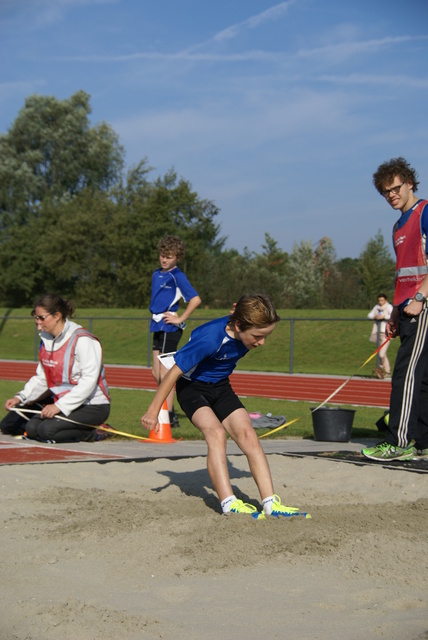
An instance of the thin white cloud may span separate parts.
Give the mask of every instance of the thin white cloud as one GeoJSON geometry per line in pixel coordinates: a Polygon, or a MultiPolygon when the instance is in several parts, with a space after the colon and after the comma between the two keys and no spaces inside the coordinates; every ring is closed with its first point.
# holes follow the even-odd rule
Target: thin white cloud
{"type": "Polygon", "coordinates": [[[361,41],[344,42],[311,49],[302,49],[297,52],[296,57],[305,58],[323,56],[334,56],[341,59],[354,55],[362,53],[372,53],[391,46],[402,44],[408,42],[419,41],[428,39],[428,35],[403,35],[405,36],[388,37],[377,39],[361,41]]]}
{"type": "Polygon", "coordinates": [[[188,54],[204,48],[210,45],[222,43],[237,38],[241,32],[250,29],[254,29],[266,22],[276,20],[288,11],[290,7],[302,0],[287,0],[257,14],[251,16],[240,22],[223,29],[203,42],[195,44],[187,48],[183,53],[188,54]]]}
{"type": "MultiPolygon", "coordinates": [[[[121,55],[96,55],[58,56],[53,59],[64,61],[90,63],[124,63],[141,60],[175,62],[190,62],[194,63],[215,62],[223,63],[232,62],[259,62],[273,64],[278,64],[295,59],[311,58],[324,56],[340,60],[363,53],[371,53],[408,42],[428,41],[428,35],[418,35],[414,36],[404,35],[363,41],[349,41],[311,49],[302,49],[293,54],[279,51],[255,50],[225,53],[209,52],[202,52],[197,50],[209,42],[215,41],[216,37],[202,44],[196,45],[185,50],[172,52],[144,51],[121,55]]],[[[103,2],[111,0],[78,0],[82,2],[103,2]]],[[[277,7],[294,2],[299,0],[290,0],[290,3],[283,3],[277,7]]],[[[425,86],[423,80],[421,86],[425,86]]],[[[73,0],[62,0],[68,2],[73,0]]]]}
{"type": "Polygon", "coordinates": [[[65,10],[69,8],[74,8],[77,6],[86,6],[102,4],[113,4],[119,1],[117,0],[39,0],[35,3],[43,10],[43,8],[46,12],[53,11],[58,11],[65,10]]]}
{"type": "Polygon", "coordinates": [[[92,63],[113,63],[111,62],[123,63],[141,60],[161,61],[194,62],[279,62],[287,58],[284,54],[273,52],[256,50],[239,53],[222,54],[212,53],[192,53],[188,51],[183,51],[170,53],[150,52],[138,52],[130,54],[120,55],[112,55],[58,56],[49,58],[63,61],[92,63]]]}
{"type": "Polygon", "coordinates": [[[232,146],[238,153],[265,144],[269,141],[279,141],[302,134],[325,137],[330,132],[341,132],[354,131],[358,120],[348,112],[352,99],[345,94],[318,94],[312,91],[298,91],[291,95],[272,94],[271,99],[250,102],[246,100],[232,109],[228,104],[217,103],[201,104],[194,108],[170,109],[154,112],[146,111],[114,123],[114,128],[125,142],[127,148],[144,145],[158,148],[170,148],[176,146],[182,149],[181,156],[203,153],[209,149],[215,153],[220,149],[232,146]]]}
{"type": "Polygon", "coordinates": [[[44,22],[53,23],[63,19],[69,10],[74,10],[78,7],[82,7],[94,5],[112,4],[118,0],[43,0],[41,2],[43,13],[41,17],[44,22]]]}
{"type": "Polygon", "coordinates": [[[289,10],[290,7],[298,2],[298,0],[287,0],[289,1],[282,2],[260,13],[250,17],[241,22],[222,30],[213,36],[209,41],[220,42],[237,37],[241,31],[248,29],[253,29],[266,22],[276,20],[289,10]]]}
{"type": "Polygon", "coordinates": [[[383,76],[377,75],[355,74],[351,74],[347,76],[327,75],[320,76],[318,80],[325,82],[329,82],[337,84],[350,85],[367,85],[399,87],[404,87],[425,89],[428,88],[428,78],[417,78],[401,75],[385,75],[383,76]]]}
{"type": "Polygon", "coordinates": [[[24,81],[12,81],[10,82],[0,82],[0,93],[7,91],[13,91],[17,89],[25,89],[33,85],[32,84],[32,83],[24,81]]]}
{"type": "MultiPolygon", "coordinates": [[[[283,61],[286,56],[282,53],[258,50],[229,53],[201,52],[200,50],[210,44],[222,42],[237,37],[243,30],[256,28],[265,22],[276,20],[288,11],[290,7],[302,0],[286,0],[260,13],[250,17],[241,22],[222,30],[204,42],[196,44],[184,50],[171,53],[154,51],[146,51],[123,55],[111,55],[61,56],[54,59],[65,61],[76,62],[109,63],[113,62],[122,63],[131,62],[137,60],[203,62],[267,62],[271,63],[283,61]]],[[[81,2],[107,2],[116,0],[77,0],[81,2]]],[[[75,0],[54,0],[54,2],[67,4],[75,0]]]]}
{"type": "Polygon", "coordinates": [[[2,82],[0,84],[0,102],[4,102],[9,99],[13,96],[17,96],[26,95],[36,90],[41,87],[45,86],[44,82],[38,80],[34,81],[24,81],[2,82]]]}
{"type": "Polygon", "coordinates": [[[24,23],[32,28],[41,28],[63,20],[67,11],[71,10],[84,6],[111,4],[118,2],[120,0],[3,0],[0,5],[0,19],[5,27],[9,23],[20,23],[22,26],[24,23]]]}

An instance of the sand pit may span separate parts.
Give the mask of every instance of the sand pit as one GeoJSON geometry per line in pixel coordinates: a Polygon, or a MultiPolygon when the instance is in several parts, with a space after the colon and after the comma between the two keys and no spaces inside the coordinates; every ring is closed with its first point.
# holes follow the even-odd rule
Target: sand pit
{"type": "MultiPolygon", "coordinates": [[[[287,519],[256,522],[245,516],[221,516],[206,470],[204,457],[171,461],[47,464],[0,467],[2,540],[1,557],[0,639],[5,640],[118,640],[165,639],[170,640],[289,638],[300,640],[363,639],[414,640],[428,638],[427,575],[428,474],[384,468],[375,464],[363,466],[318,458],[268,455],[277,490],[285,503],[309,510],[313,519],[287,519]]],[[[243,456],[230,456],[231,479],[238,496],[257,505],[257,493],[243,456]]]]}

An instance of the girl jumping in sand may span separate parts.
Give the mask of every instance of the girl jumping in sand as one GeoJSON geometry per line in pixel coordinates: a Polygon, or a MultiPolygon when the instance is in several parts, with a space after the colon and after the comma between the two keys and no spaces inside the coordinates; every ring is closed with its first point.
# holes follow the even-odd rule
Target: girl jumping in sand
{"type": "Polygon", "coordinates": [[[187,416],[202,433],[207,443],[207,467],[214,488],[220,500],[223,513],[246,513],[259,520],[269,516],[311,516],[293,507],[285,507],[275,493],[267,459],[245,408],[231,387],[229,377],[239,360],[250,350],[263,345],[266,339],[274,330],[279,318],[269,296],[262,294],[241,296],[230,315],[209,322],[196,328],[192,333],[188,343],[175,354],[174,363],[163,379],[146,413],[141,420],[143,426],[150,430],[159,430],[158,418],[163,402],[175,385],[178,402],[187,416]],[[256,507],[236,498],[233,492],[228,471],[226,452],[227,434],[232,438],[247,458],[250,470],[259,491],[264,511],[258,512],[256,507]]]}

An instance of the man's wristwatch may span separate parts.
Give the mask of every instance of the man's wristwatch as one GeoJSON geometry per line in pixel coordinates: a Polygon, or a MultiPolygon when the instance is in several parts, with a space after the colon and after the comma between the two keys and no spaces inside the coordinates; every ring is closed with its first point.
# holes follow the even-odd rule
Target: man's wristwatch
{"type": "Polygon", "coordinates": [[[425,302],[426,298],[422,293],[418,292],[417,292],[414,297],[414,301],[415,300],[419,302],[425,302]]]}

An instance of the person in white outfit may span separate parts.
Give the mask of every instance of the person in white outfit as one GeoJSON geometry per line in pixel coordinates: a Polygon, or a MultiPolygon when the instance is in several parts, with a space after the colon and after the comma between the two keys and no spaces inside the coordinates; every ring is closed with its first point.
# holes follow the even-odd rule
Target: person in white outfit
{"type": "Polygon", "coordinates": [[[9,410],[20,406],[25,414],[25,406],[34,402],[49,390],[53,397],[53,403],[45,405],[38,415],[30,417],[26,425],[27,438],[48,442],[63,442],[89,441],[98,439],[95,427],[105,423],[110,411],[110,399],[104,371],[101,345],[98,339],[82,327],[68,319],[74,314],[74,306],[56,294],[46,294],[37,300],[32,311],[41,339],[39,354],[40,361],[35,374],[26,384],[24,389],[6,401],[5,408],[9,410]]]}
{"type": "MultiPolygon", "coordinates": [[[[373,326],[369,340],[377,344],[379,338],[379,345],[386,341],[386,323],[390,318],[394,307],[388,302],[387,297],[384,293],[380,293],[378,297],[378,302],[368,315],[368,318],[376,321],[373,326]]],[[[381,349],[378,354],[379,358],[379,367],[373,371],[380,378],[391,377],[391,369],[389,360],[387,356],[387,352],[390,342],[388,341],[381,349]]]]}

